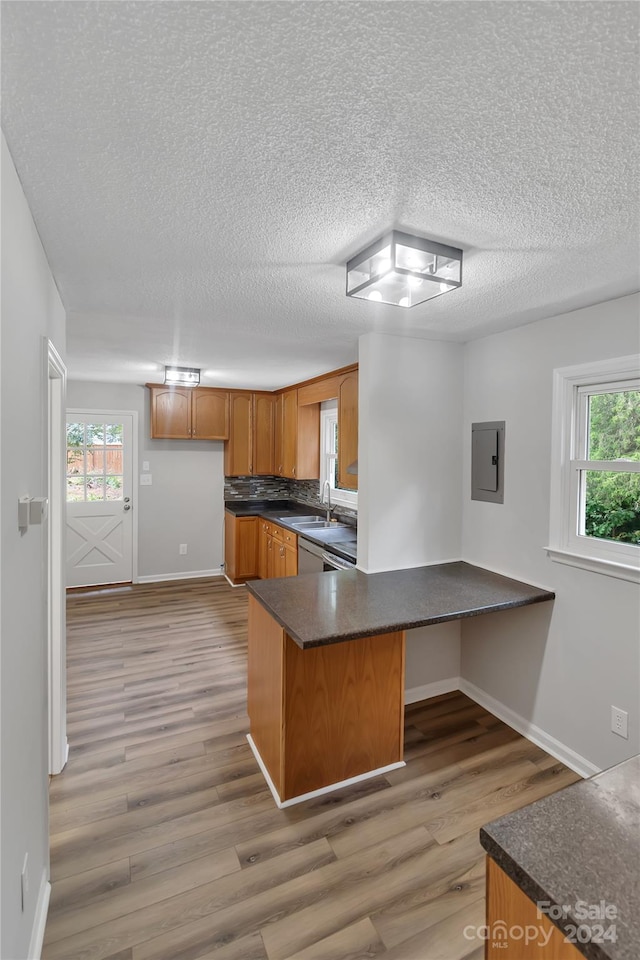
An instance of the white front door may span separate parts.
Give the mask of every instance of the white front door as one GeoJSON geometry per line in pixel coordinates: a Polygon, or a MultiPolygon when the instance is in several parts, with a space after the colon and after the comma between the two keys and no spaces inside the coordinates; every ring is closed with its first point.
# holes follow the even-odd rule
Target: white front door
{"type": "Polygon", "coordinates": [[[133,462],[134,414],[68,410],[67,415],[67,474],[66,478],[67,520],[67,586],[73,587],[114,583],[132,582],[133,573],[133,462]]]}

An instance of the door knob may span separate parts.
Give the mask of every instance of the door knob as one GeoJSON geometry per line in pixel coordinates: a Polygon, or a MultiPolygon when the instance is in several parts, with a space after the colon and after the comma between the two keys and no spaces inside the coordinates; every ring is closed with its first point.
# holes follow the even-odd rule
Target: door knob
{"type": "Polygon", "coordinates": [[[131,509],[131,505],[129,503],[125,503],[123,509],[125,510],[123,511],[128,511],[131,509]]]}
{"type": "Polygon", "coordinates": [[[125,503],[129,503],[130,501],[130,497],[124,497],[124,501],[125,503]]]}

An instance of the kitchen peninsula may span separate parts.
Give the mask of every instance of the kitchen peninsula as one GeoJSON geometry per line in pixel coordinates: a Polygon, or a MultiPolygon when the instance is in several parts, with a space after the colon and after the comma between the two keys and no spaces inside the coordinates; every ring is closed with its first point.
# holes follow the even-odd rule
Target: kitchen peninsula
{"type": "Polygon", "coordinates": [[[455,562],[369,575],[357,571],[339,571],[249,583],[248,710],[251,730],[249,741],[278,805],[282,807],[403,765],[404,673],[405,630],[413,628],[553,600],[552,592],[502,576],[464,562],[455,562]]]}

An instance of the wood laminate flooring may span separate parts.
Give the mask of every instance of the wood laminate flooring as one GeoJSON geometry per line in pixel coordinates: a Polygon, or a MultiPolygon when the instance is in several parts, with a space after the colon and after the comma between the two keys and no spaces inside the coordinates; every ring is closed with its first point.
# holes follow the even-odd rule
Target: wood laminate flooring
{"type": "Polygon", "coordinates": [[[482,960],[483,942],[464,937],[465,927],[484,923],[484,861],[477,830],[484,823],[578,780],[577,776],[458,692],[408,706],[405,725],[406,767],[285,810],[277,810],[247,743],[246,689],[247,595],[219,578],[90,590],[72,594],[68,601],[68,729],[71,751],[67,767],[50,784],[52,891],[43,960],[347,960],[378,957],[387,960],[482,960]]]}

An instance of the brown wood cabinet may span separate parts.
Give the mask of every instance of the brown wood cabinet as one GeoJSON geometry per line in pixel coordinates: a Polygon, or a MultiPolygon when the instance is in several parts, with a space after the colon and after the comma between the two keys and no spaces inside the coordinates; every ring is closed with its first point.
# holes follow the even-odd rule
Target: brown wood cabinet
{"type": "Polygon", "coordinates": [[[404,633],[398,632],[301,650],[255,598],[249,596],[248,708],[252,738],[270,775],[281,801],[286,800],[403,760],[404,633]]]}
{"type": "Polygon", "coordinates": [[[226,476],[237,476],[250,475],[252,471],[252,393],[244,391],[239,392],[231,391],[230,396],[230,413],[229,440],[225,446],[224,467],[226,476]]]}
{"type": "Polygon", "coordinates": [[[260,522],[258,552],[258,574],[260,578],[267,578],[293,576],[297,576],[298,569],[297,554],[297,535],[277,525],[261,519],[260,522]]]}
{"type": "Polygon", "coordinates": [[[339,486],[347,489],[358,490],[358,476],[347,472],[347,468],[358,459],[358,372],[354,371],[342,379],[339,386],[338,405],[338,478],[339,486]]]}
{"type": "Polygon", "coordinates": [[[275,430],[276,398],[274,394],[268,393],[254,393],[252,404],[252,474],[257,475],[275,475],[275,430]]]}
{"type": "Polygon", "coordinates": [[[274,475],[274,438],[276,399],[274,394],[258,392],[254,393],[247,391],[232,391],[230,395],[230,416],[229,441],[225,448],[225,475],[230,476],[257,475],[274,475]]]}
{"type": "Polygon", "coordinates": [[[293,479],[318,479],[320,474],[319,466],[320,426],[320,407],[318,403],[303,405],[298,405],[298,392],[294,388],[279,395],[276,406],[275,445],[275,466],[277,475],[293,479]]]}
{"type": "Polygon", "coordinates": [[[270,576],[269,572],[270,568],[269,559],[269,554],[272,548],[271,526],[269,522],[259,518],[258,551],[258,578],[265,579],[270,576]]]}
{"type": "Polygon", "coordinates": [[[507,960],[579,960],[583,956],[573,944],[566,942],[563,933],[544,915],[538,916],[537,907],[494,861],[491,857],[487,857],[487,922],[489,935],[485,947],[485,958],[501,957],[507,960]],[[526,943],[521,934],[522,929],[539,930],[541,934],[529,937],[526,943]],[[509,931],[516,931],[516,937],[509,937],[509,931]]]}
{"type": "Polygon", "coordinates": [[[146,384],[150,391],[151,403],[151,439],[177,439],[226,440],[229,435],[229,392],[208,387],[182,387],[154,384],[146,384]]]}
{"type": "Polygon", "coordinates": [[[225,572],[233,584],[240,583],[258,577],[258,517],[236,517],[229,513],[225,513],[225,572]]]}

